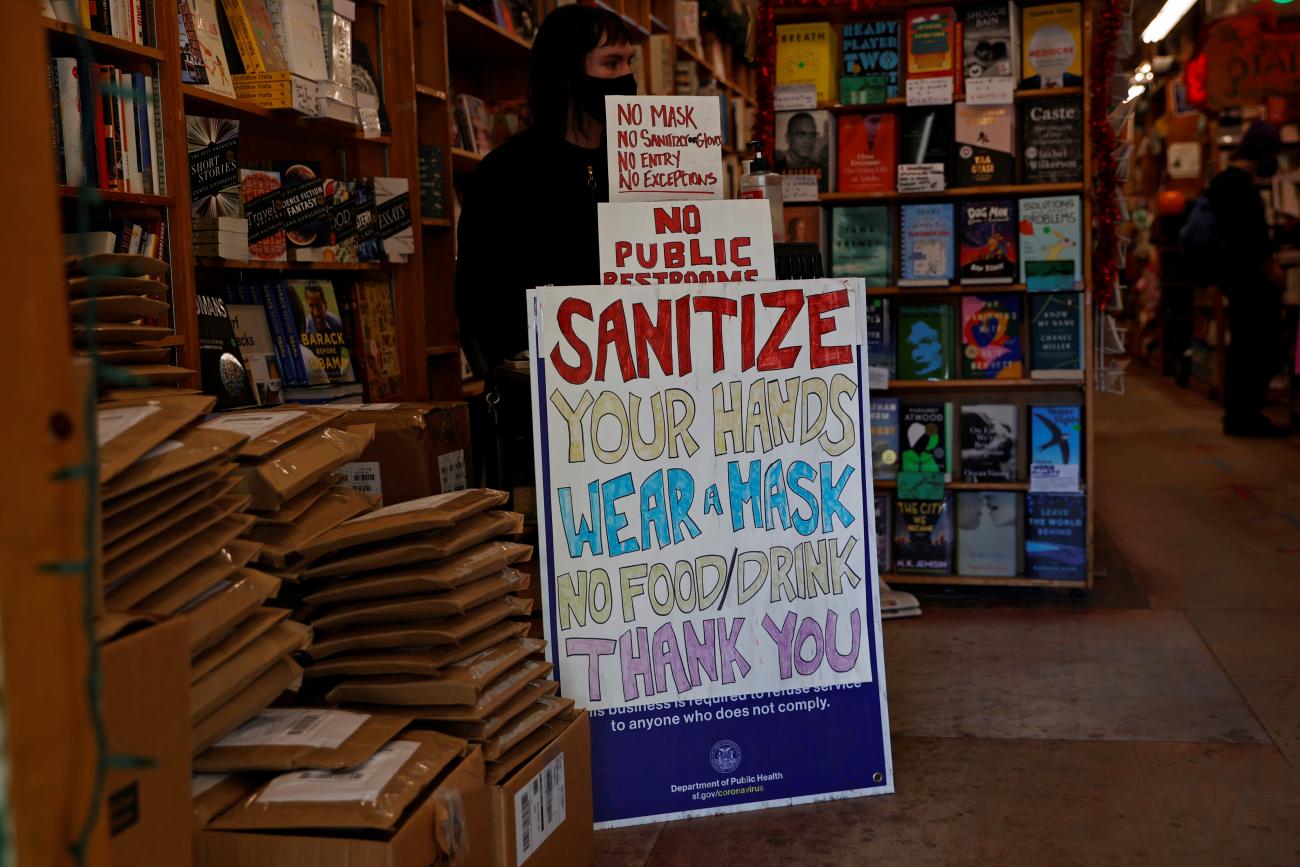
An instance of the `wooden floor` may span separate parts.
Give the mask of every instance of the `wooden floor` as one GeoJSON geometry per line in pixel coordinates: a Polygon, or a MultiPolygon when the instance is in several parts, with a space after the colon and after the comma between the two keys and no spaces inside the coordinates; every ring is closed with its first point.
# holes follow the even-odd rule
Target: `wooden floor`
{"type": "Polygon", "coordinates": [[[1101,576],[1090,598],[1026,591],[925,593],[923,618],[886,623],[885,635],[897,795],[598,832],[597,865],[677,865],[1048,864],[1300,864],[1300,443],[1229,440],[1219,433],[1219,412],[1203,399],[1148,374],[1130,378],[1128,396],[1098,399],[1097,475],[1101,576]]]}

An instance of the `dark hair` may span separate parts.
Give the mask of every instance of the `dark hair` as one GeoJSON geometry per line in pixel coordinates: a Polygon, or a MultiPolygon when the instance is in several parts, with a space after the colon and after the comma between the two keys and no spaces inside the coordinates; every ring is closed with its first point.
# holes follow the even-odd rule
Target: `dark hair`
{"type": "Polygon", "coordinates": [[[533,44],[530,75],[529,101],[533,128],[549,135],[563,136],[568,124],[571,99],[577,84],[585,73],[585,60],[588,53],[599,46],[635,43],[635,37],[621,17],[600,7],[581,5],[565,5],[555,9],[545,16],[533,44]]]}
{"type": "Polygon", "coordinates": [[[814,124],[816,128],[816,120],[810,112],[802,111],[791,116],[787,122],[787,131],[793,128],[794,124],[798,121],[806,120],[814,124]]]}

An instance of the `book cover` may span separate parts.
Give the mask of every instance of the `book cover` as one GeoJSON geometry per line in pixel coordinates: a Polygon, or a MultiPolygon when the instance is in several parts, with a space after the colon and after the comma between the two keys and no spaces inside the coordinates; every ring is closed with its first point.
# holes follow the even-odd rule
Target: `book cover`
{"type": "Polygon", "coordinates": [[[357,179],[354,189],[354,204],[358,261],[382,261],[384,257],[382,242],[379,237],[375,203],[375,187],[373,178],[357,179]]]}
{"type": "Polygon", "coordinates": [[[240,169],[240,186],[245,214],[248,221],[248,258],[255,261],[287,261],[283,212],[283,201],[280,195],[281,184],[279,172],[252,169],[240,169]]]}
{"type": "Polygon", "coordinates": [[[1029,295],[1030,315],[1030,378],[1045,380],[1081,380],[1083,376],[1083,325],[1080,310],[1080,293],[1045,293],[1029,295]]]}
{"type": "Polygon", "coordinates": [[[444,201],[445,171],[442,147],[421,145],[419,151],[420,208],[423,216],[440,219],[445,214],[444,201]]]}
{"type": "Polygon", "coordinates": [[[311,81],[326,81],[328,77],[320,12],[316,0],[268,0],[268,8],[271,14],[276,39],[283,53],[288,70],[311,81]]]}
{"type": "Polygon", "coordinates": [[[1075,581],[1086,581],[1086,502],[1083,494],[1053,494],[1029,493],[1026,498],[1025,573],[1028,578],[1075,581]]]}
{"type": "Polygon", "coordinates": [[[837,190],[841,192],[892,192],[895,188],[897,156],[896,151],[897,126],[894,113],[860,115],[846,114],[838,118],[838,159],[837,190]]]}
{"type": "Polygon", "coordinates": [[[232,98],[236,96],[230,67],[225,50],[218,18],[217,0],[189,0],[193,13],[194,34],[207,82],[202,84],[209,90],[232,98]]]}
{"type": "Polygon", "coordinates": [[[949,493],[941,500],[896,500],[893,533],[893,548],[894,572],[900,574],[947,575],[952,573],[954,542],[952,524],[952,498],[949,493]]]}
{"type": "Polygon", "coordinates": [[[794,23],[776,26],[777,41],[775,63],[776,86],[811,83],[816,86],[818,104],[827,104],[836,101],[835,86],[836,82],[835,69],[836,51],[834,26],[827,22],[794,23]]]}
{"type": "Polygon", "coordinates": [[[965,7],[962,14],[963,70],[968,83],[976,80],[1009,79],[1012,90],[1019,78],[1019,47],[1017,43],[1018,13],[1015,3],[999,2],[965,7]]]}
{"type": "Polygon", "coordinates": [[[915,473],[943,473],[946,481],[951,478],[952,465],[951,456],[951,434],[952,404],[944,402],[906,404],[902,406],[900,420],[900,445],[901,449],[899,467],[902,472],[915,473]]]}
{"type": "Polygon", "coordinates": [[[918,305],[914,304],[903,304],[899,306],[898,319],[897,352],[898,378],[902,380],[947,380],[954,378],[955,362],[954,356],[953,307],[947,304],[918,305]]]}
{"type": "Polygon", "coordinates": [[[1022,136],[1022,182],[1028,184],[1077,182],[1083,179],[1084,149],[1083,112],[1081,99],[1068,97],[1049,97],[1023,103],[1021,120],[1022,136]]]}
{"type": "Polygon", "coordinates": [[[900,116],[899,176],[904,175],[904,166],[936,166],[947,182],[954,131],[952,106],[928,106],[903,109],[900,116]]]}
{"type": "Polygon", "coordinates": [[[962,379],[1019,379],[1024,377],[1024,361],[1022,348],[1023,310],[1020,297],[1011,293],[980,296],[963,296],[962,301],[962,379]]]}
{"type": "Polygon", "coordinates": [[[900,95],[900,21],[892,18],[863,21],[847,21],[842,25],[841,40],[842,53],[840,102],[846,104],[863,104],[880,103],[900,95]],[[843,85],[845,79],[853,80],[852,93],[861,95],[850,97],[843,85]]]}
{"type": "Polygon", "coordinates": [[[203,60],[203,53],[198,38],[195,17],[195,5],[198,0],[178,0],[179,53],[181,61],[181,79],[184,84],[207,85],[208,79],[203,60]]]}
{"type": "Polygon", "coordinates": [[[1017,232],[1014,200],[963,201],[959,206],[961,242],[960,263],[960,279],[963,284],[1011,284],[1018,277],[1017,232]]]}
{"type": "Polygon", "coordinates": [[[867,286],[885,286],[890,284],[892,270],[891,254],[892,248],[890,211],[884,206],[833,207],[831,211],[832,235],[831,275],[839,277],[863,277],[867,286]]]}
{"type": "Polygon", "coordinates": [[[900,462],[899,445],[900,406],[897,398],[872,395],[870,399],[870,428],[872,448],[872,471],[874,479],[892,479],[896,477],[900,462]]]}
{"type": "Polygon", "coordinates": [[[1081,4],[1076,2],[1026,7],[1022,12],[1022,89],[1037,89],[1083,86],[1081,19],[1081,4]]]}
{"type": "Polygon", "coordinates": [[[90,158],[94,147],[87,144],[84,108],[89,102],[86,98],[87,85],[83,78],[89,65],[74,58],[53,58],[51,62],[56,65],[56,74],[60,95],[58,113],[66,172],[66,183],[76,186],[85,183],[93,183],[93,170],[89,172],[92,162],[90,158]]]}
{"type": "Polygon", "coordinates": [[[944,286],[949,284],[955,275],[954,208],[952,203],[905,205],[901,206],[901,221],[900,286],[944,286]]]}
{"type": "Polygon", "coordinates": [[[192,212],[195,217],[239,217],[243,215],[238,159],[239,122],[230,119],[186,116],[187,149],[189,162],[192,212]]]}
{"type": "MultiPolygon", "coordinates": [[[[834,122],[831,113],[825,110],[775,112],[774,121],[776,144],[774,170],[782,175],[783,190],[792,187],[791,179],[796,177],[815,178],[817,192],[828,192],[830,188],[830,172],[833,146],[834,122]]],[[[802,196],[792,200],[804,200],[802,196]]],[[[808,193],[812,192],[810,183],[808,193]]]]}
{"type": "Polygon", "coordinates": [[[786,223],[786,240],[791,243],[805,243],[822,244],[821,222],[822,208],[818,205],[792,205],[783,209],[783,217],[786,223]]]}
{"type": "Polygon", "coordinates": [[[1030,464],[1040,464],[1077,467],[1081,466],[1082,450],[1082,407],[1075,405],[1045,405],[1030,407],[1030,464]]]}
{"type": "Polygon", "coordinates": [[[876,494],[873,499],[874,513],[874,526],[876,537],[877,574],[882,576],[892,571],[892,538],[893,516],[892,498],[888,495],[876,494]]]}
{"type": "Polygon", "coordinates": [[[231,34],[241,60],[244,72],[251,73],[287,71],[288,66],[276,37],[274,22],[266,0],[222,0],[231,34]]]}
{"type": "Polygon", "coordinates": [[[393,262],[404,262],[414,251],[414,241],[410,207],[409,179],[397,177],[377,177],[373,179],[375,195],[375,223],[378,237],[382,245],[385,258],[393,262]]]}
{"type": "Polygon", "coordinates": [[[256,392],[244,364],[224,302],[221,298],[198,293],[195,297],[196,302],[201,382],[204,393],[217,397],[215,409],[233,409],[257,405],[256,392]]]}
{"type": "Polygon", "coordinates": [[[966,491],[957,493],[957,572],[963,576],[1012,577],[1019,574],[1021,545],[1020,532],[1019,497],[1016,493],[985,491],[966,491]]]}
{"type": "Polygon", "coordinates": [[[915,8],[907,13],[906,26],[907,78],[953,77],[954,73],[956,50],[955,42],[956,16],[952,6],[915,8]]]}
{"type": "Polygon", "coordinates": [[[389,285],[385,282],[367,280],[357,282],[353,288],[357,314],[358,351],[363,355],[362,369],[365,377],[366,394],[371,401],[387,400],[401,393],[402,381],[394,308],[389,285]]]}
{"type": "Polygon", "coordinates": [[[964,404],[960,411],[961,481],[973,483],[1010,483],[1018,480],[1017,444],[1018,440],[1018,408],[1011,404],[964,404]]]}
{"type": "Polygon", "coordinates": [[[1023,198],[1019,203],[1019,229],[1021,269],[1021,280],[1030,292],[1077,291],[1083,289],[1081,231],[1081,202],[1078,196],[1023,198]]]}
{"type": "Polygon", "coordinates": [[[1015,105],[975,105],[959,102],[955,107],[956,185],[964,187],[976,186],[1009,185],[1015,182],[1016,157],[1015,152],[1015,105]]]}
{"type": "Polygon", "coordinates": [[[296,257],[296,252],[302,248],[324,247],[331,243],[331,222],[330,206],[324,195],[324,183],[317,163],[305,162],[273,162],[272,167],[281,175],[284,228],[291,259],[296,257]]]}
{"type": "Polygon", "coordinates": [[[227,303],[226,308],[236,340],[255,389],[258,403],[262,405],[274,405],[282,403],[284,385],[280,370],[280,359],[265,309],[259,304],[227,303]]]}
{"type": "Polygon", "coordinates": [[[866,299],[866,330],[867,364],[870,369],[880,369],[886,371],[889,379],[895,379],[896,369],[893,299],[875,296],[866,299]]]}
{"type": "Polygon", "coordinates": [[[295,385],[302,387],[324,386],[330,384],[330,376],[312,351],[302,344],[301,334],[305,330],[308,316],[306,308],[299,296],[282,279],[270,284],[269,290],[275,293],[277,307],[280,313],[292,362],[296,370],[295,385]]]}
{"type": "Polygon", "coordinates": [[[356,195],[357,181],[345,179],[325,179],[323,191],[330,204],[332,245],[327,249],[335,262],[353,263],[359,261],[356,219],[356,195]]]}
{"type": "Polygon", "coordinates": [[[308,368],[308,379],[314,384],[319,379],[318,372],[323,372],[330,385],[356,382],[345,332],[333,286],[329,280],[295,280],[285,281],[291,304],[296,301],[304,316],[300,321],[295,310],[294,317],[303,359],[308,368]]]}
{"type": "Polygon", "coordinates": [[[299,369],[301,358],[296,353],[295,345],[290,338],[290,319],[286,310],[282,307],[279,293],[274,283],[259,283],[247,287],[264,308],[275,346],[283,387],[306,385],[305,372],[299,369]]]}
{"type": "Polygon", "coordinates": [[[492,149],[493,145],[490,120],[486,104],[480,97],[461,94],[456,97],[456,108],[471,151],[476,154],[484,155],[492,149]]]}

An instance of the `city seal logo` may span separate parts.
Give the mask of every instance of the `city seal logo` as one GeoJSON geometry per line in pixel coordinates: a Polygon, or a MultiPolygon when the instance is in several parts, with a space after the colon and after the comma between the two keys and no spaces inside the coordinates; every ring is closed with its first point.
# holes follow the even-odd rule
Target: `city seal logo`
{"type": "Polygon", "coordinates": [[[721,740],[712,746],[709,756],[710,763],[714,770],[721,774],[729,774],[735,771],[741,764],[742,754],[740,747],[733,740],[721,740]]]}

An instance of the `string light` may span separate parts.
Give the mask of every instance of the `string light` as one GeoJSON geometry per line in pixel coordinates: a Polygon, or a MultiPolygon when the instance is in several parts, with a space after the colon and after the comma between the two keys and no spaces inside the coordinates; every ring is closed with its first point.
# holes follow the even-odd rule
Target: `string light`
{"type": "Polygon", "coordinates": [[[1143,43],[1155,43],[1165,38],[1195,4],[1198,0],[1166,0],[1164,5],[1144,30],[1142,34],[1143,43]]]}

